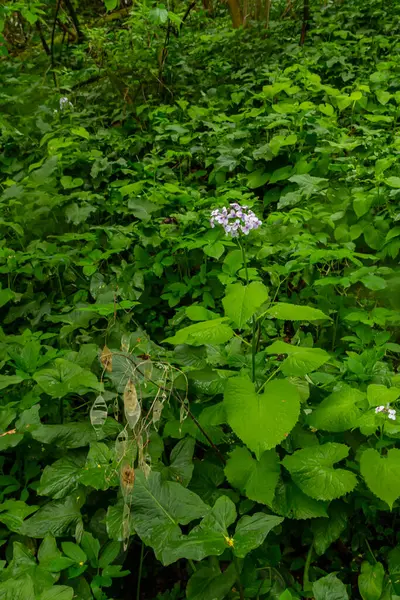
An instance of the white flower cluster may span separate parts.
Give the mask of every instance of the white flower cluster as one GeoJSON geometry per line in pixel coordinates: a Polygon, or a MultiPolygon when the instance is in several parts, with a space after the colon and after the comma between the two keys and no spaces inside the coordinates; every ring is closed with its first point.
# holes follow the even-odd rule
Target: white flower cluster
{"type": "Polygon", "coordinates": [[[61,97],[59,102],[60,110],[62,111],[66,109],[67,108],[73,108],[73,106],[71,102],[69,101],[67,97],[61,97]]]}
{"type": "Polygon", "coordinates": [[[212,210],[210,224],[213,229],[216,224],[222,225],[226,234],[232,237],[237,237],[241,234],[248,235],[251,230],[259,228],[263,222],[258,219],[254,212],[247,207],[249,206],[242,206],[237,203],[230,203],[230,209],[225,208],[212,210]]]}
{"type": "Polygon", "coordinates": [[[381,413],[387,413],[389,419],[394,420],[396,420],[396,410],[390,408],[389,404],[387,404],[386,407],[382,405],[375,408],[375,412],[376,414],[381,413]]]}

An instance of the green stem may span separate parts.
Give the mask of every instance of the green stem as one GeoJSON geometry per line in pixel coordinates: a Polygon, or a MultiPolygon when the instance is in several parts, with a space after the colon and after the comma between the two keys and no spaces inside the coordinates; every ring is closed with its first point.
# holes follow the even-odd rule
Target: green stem
{"type": "Polygon", "coordinates": [[[197,570],[195,565],[192,559],[188,559],[189,564],[191,567],[193,571],[194,572],[198,571],[197,570]]]}
{"type": "Polygon", "coordinates": [[[138,578],[136,594],[136,600],[140,600],[140,594],[141,582],[143,565],[144,555],[144,543],[142,542],[141,550],[139,567],[138,578]]]}
{"type": "Polygon", "coordinates": [[[59,407],[60,423],[63,424],[64,420],[64,405],[63,398],[60,398],[59,401],[59,407]]]}
{"type": "Polygon", "coordinates": [[[377,563],[377,560],[373,552],[367,539],[368,538],[365,538],[365,542],[369,552],[371,555],[375,563],[377,563]]]}
{"type": "Polygon", "coordinates": [[[253,314],[252,321],[252,380],[254,384],[256,380],[256,363],[255,358],[256,360],[257,344],[257,328],[256,319],[254,315],[253,314]]]}
{"type": "Polygon", "coordinates": [[[314,542],[312,542],[309,549],[306,560],[303,577],[303,591],[306,592],[311,590],[312,589],[309,578],[309,568],[310,568],[313,551],[314,542]]]}
{"type": "Polygon", "coordinates": [[[247,264],[247,260],[246,256],[245,249],[240,240],[241,239],[238,239],[238,243],[242,253],[242,256],[244,265],[245,273],[246,285],[250,284],[249,283],[248,269],[247,264]]]}
{"type": "Polygon", "coordinates": [[[234,560],[234,563],[237,575],[237,581],[239,588],[239,590],[240,600],[245,600],[244,591],[244,589],[241,580],[240,573],[240,569],[237,557],[235,556],[233,560],[234,560]]]}

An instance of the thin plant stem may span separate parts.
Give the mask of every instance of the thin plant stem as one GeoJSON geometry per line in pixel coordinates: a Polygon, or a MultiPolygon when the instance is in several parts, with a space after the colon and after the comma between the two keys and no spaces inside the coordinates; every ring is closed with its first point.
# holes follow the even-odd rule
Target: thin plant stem
{"type": "Polygon", "coordinates": [[[248,269],[247,264],[247,260],[246,256],[245,249],[240,240],[239,238],[238,240],[238,244],[241,250],[242,254],[243,261],[244,265],[245,273],[246,285],[250,284],[249,283],[248,269]]]}
{"type": "Polygon", "coordinates": [[[197,570],[195,565],[192,559],[188,559],[189,564],[193,571],[194,572],[198,571],[197,570]]]}
{"type": "Polygon", "coordinates": [[[237,557],[235,556],[233,560],[234,560],[234,563],[237,575],[237,581],[239,588],[239,590],[240,600],[245,600],[244,589],[241,581],[239,564],[238,561],[237,557]]]}
{"type": "Polygon", "coordinates": [[[60,423],[63,424],[64,420],[64,403],[63,398],[60,398],[59,401],[59,407],[60,423]]]}
{"type": "Polygon", "coordinates": [[[305,592],[310,590],[309,571],[311,563],[314,545],[314,542],[312,542],[309,549],[306,560],[303,577],[303,591],[305,592]]]}
{"type": "Polygon", "coordinates": [[[139,567],[138,578],[136,594],[136,600],[140,600],[140,594],[141,582],[143,565],[144,555],[144,544],[142,541],[139,567]]]}
{"type": "Polygon", "coordinates": [[[368,538],[365,538],[365,542],[369,552],[371,555],[375,563],[377,563],[377,560],[375,556],[367,539],[368,538]]]}
{"type": "MultiPolygon", "coordinates": [[[[256,377],[255,371],[256,373],[256,362],[255,360],[257,348],[257,338],[256,331],[257,327],[256,324],[257,322],[255,317],[253,314],[252,321],[252,342],[251,346],[252,356],[252,380],[254,384],[256,377]]],[[[245,273],[246,285],[249,286],[249,277],[248,272],[247,259],[245,250],[244,246],[238,238],[238,244],[241,250],[244,265],[245,273]]]]}

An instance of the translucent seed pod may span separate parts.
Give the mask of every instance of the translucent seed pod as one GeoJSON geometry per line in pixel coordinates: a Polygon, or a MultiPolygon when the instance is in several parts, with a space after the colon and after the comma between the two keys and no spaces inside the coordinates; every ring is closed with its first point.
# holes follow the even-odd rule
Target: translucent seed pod
{"type": "Polygon", "coordinates": [[[131,531],[130,530],[130,519],[131,515],[130,506],[126,503],[125,503],[123,508],[122,521],[122,536],[124,552],[127,549],[131,531]]]}
{"type": "Polygon", "coordinates": [[[158,399],[154,402],[154,404],[152,417],[153,425],[157,425],[160,420],[163,408],[163,402],[158,399]]]}
{"type": "Polygon", "coordinates": [[[132,380],[129,379],[125,387],[123,396],[125,417],[129,426],[133,431],[140,417],[141,411],[140,403],[139,403],[135,386],[132,380]]]}
{"type": "Polygon", "coordinates": [[[112,371],[112,353],[110,349],[105,345],[101,353],[100,357],[100,361],[105,371],[111,373],[112,371]]]}
{"type": "Polygon", "coordinates": [[[100,431],[104,425],[108,415],[108,411],[107,404],[104,398],[100,394],[95,400],[90,410],[90,420],[92,425],[96,431],[100,431]]]}
{"type": "Polygon", "coordinates": [[[125,427],[118,435],[115,442],[115,449],[116,459],[118,463],[126,456],[128,449],[128,433],[125,427]]]}
{"type": "Polygon", "coordinates": [[[123,497],[125,502],[130,501],[134,487],[135,477],[135,471],[133,466],[128,461],[124,461],[120,469],[120,485],[123,497]]]}

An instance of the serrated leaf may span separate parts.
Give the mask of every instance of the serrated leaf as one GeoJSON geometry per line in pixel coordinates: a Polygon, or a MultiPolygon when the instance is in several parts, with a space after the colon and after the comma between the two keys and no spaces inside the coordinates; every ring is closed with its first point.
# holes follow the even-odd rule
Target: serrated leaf
{"type": "Polygon", "coordinates": [[[286,380],[282,379],[269,382],[265,387],[262,394],[256,394],[253,383],[246,377],[233,377],[228,380],[225,388],[224,401],[228,422],[232,429],[249,448],[260,458],[264,451],[272,449],[286,437],[297,422],[300,409],[300,399],[297,389],[286,380]]]}
{"type": "Polygon", "coordinates": [[[370,384],[367,389],[367,397],[370,407],[377,407],[377,406],[389,404],[396,401],[400,395],[400,389],[395,387],[387,388],[386,386],[378,384],[370,384]]]}
{"type": "Polygon", "coordinates": [[[379,562],[377,562],[373,565],[366,561],[364,561],[361,566],[361,573],[358,578],[358,585],[361,596],[363,600],[379,600],[382,594],[385,574],[383,565],[379,562]]]}
{"type": "Polygon", "coordinates": [[[328,353],[324,350],[319,348],[311,348],[291,345],[281,341],[276,341],[266,349],[266,354],[288,354],[288,358],[284,360],[281,366],[281,370],[284,375],[301,377],[318,369],[324,364],[329,361],[330,357],[328,353]]]}
{"type": "Polygon", "coordinates": [[[286,517],[299,520],[328,517],[327,508],[329,503],[316,500],[303,493],[292,481],[287,482],[280,482],[277,487],[273,504],[272,509],[279,514],[286,517]]]}
{"type": "Polygon", "coordinates": [[[346,445],[337,443],[330,442],[323,445],[306,448],[297,451],[293,454],[285,457],[282,462],[285,467],[291,474],[292,478],[302,491],[314,499],[327,501],[332,500],[348,493],[353,490],[357,483],[356,476],[348,470],[340,469],[334,469],[333,464],[342,460],[347,456],[349,449],[346,445]]]}
{"type": "Polygon", "coordinates": [[[281,320],[304,321],[312,322],[322,320],[331,320],[329,316],[326,315],[318,309],[306,306],[302,306],[286,303],[277,303],[267,310],[266,314],[274,318],[281,320]]]}
{"type": "Polygon", "coordinates": [[[346,587],[342,581],[341,582],[333,572],[327,576],[320,579],[313,583],[312,587],[314,598],[316,600],[348,600],[348,596],[347,592],[346,587]]]}
{"type": "Polygon", "coordinates": [[[164,342],[177,345],[182,344],[186,344],[194,346],[199,346],[207,344],[216,345],[226,343],[234,334],[233,330],[225,323],[228,319],[226,317],[222,318],[199,322],[180,330],[172,337],[165,339],[164,342]]]}
{"type": "Polygon", "coordinates": [[[334,392],[324,399],[308,417],[307,422],[311,427],[331,432],[343,432],[351,429],[357,426],[359,418],[363,414],[363,410],[359,405],[365,398],[365,393],[355,388],[345,385],[338,391],[334,392]]]}
{"type": "Polygon", "coordinates": [[[377,450],[370,448],[362,453],[360,461],[360,471],[370,490],[379,498],[388,504],[391,510],[396,499],[400,497],[400,450],[395,448],[388,451],[386,456],[381,456],[377,450]]]}
{"type": "Polygon", "coordinates": [[[253,459],[249,451],[243,447],[237,447],[231,453],[225,468],[225,474],[230,484],[240,490],[249,498],[258,502],[271,506],[274,496],[280,473],[280,468],[278,456],[276,452],[271,450],[264,452],[261,456],[259,461],[253,459]]]}
{"type": "Polygon", "coordinates": [[[132,497],[132,520],[136,532],[145,544],[153,548],[158,559],[164,562],[167,557],[165,553],[168,545],[171,541],[177,539],[181,534],[179,524],[185,525],[193,520],[204,516],[210,510],[196,494],[191,492],[176,482],[162,481],[161,474],[152,471],[146,479],[142,471],[136,471],[136,475],[134,493],[132,497]]]}
{"type": "Polygon", "coordinates": [[[236,283],[228,286],[226,294],[222,301],[225,314],[234,324],[238,329],[242,329],[245,325],[268,298],[268,290],[261,282],[255,281],[245,286],[240,283],[236,283]]]}
{"type": "Polygon", "coordinates": [[[330,518],[326,519],[314,519],[311,525],[311,529],[314,535],[314,548],[318,555],[323,555],[332,543],[338,539],[346,527],[348,520],[348,514],[343,503],[339,502],[331,505],[328,512],[330,518]]]}

